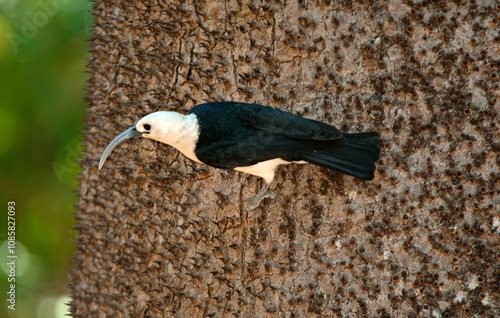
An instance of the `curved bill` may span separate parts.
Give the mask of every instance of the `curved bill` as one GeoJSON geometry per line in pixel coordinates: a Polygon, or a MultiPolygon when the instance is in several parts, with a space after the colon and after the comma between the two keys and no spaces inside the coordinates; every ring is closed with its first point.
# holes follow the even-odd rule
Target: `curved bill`
{"type": "Polygon", "coordinates": [[[137,136],[141,136],[142,134],[141,132],[137,131],[135,126],[133,126],[128,129],[124,131],[121,133],[110,142],[104,151],[100,159],[99,166],[99,170],[101,169],[105,161],[114,148],[115,148],[122,142],[129,139],[137,136]]]}

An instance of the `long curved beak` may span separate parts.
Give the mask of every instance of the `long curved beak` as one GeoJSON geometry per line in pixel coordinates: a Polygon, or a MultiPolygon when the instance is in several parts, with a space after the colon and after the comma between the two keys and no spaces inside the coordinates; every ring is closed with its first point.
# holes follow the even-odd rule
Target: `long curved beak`
{"type": "Polygon", "coordinates": [[[121,133],[110,142],[104,151],[100,159],[99,166],[99,170],[101,169],[103,165],[107,158],[114,148],[115,148],[122,142],[134,137],[141,136],[142,134],[141,132],[137,131],[135,126],[133,126],[128,129],[124,131],[121,133]]]}

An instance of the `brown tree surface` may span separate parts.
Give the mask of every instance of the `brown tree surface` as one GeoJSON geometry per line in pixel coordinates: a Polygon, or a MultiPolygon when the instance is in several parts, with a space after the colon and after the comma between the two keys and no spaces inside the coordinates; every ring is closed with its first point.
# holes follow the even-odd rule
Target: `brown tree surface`
{"type": "Polygon", "coordinates": [[[71,279],[73,317],[320,317],[499,317],[500,156],[499,92],[500,64],[499,5],[494,1],[393,1],[136,1],[96,0],[94,9],[95,25],[91,39],[90,80],[88,88],[89,109],[84,137],[87,154],[83,156],[75,258],[71,279]],[[293,165],[279,168],[275,189],[279,200],[248,213],[242,209],[260,187],[260,179],[237,172],[220,170],[192,162],[172,148],[151,140],[135,139],[117,147],[100,172],[96,166],[106,143],[148,113],[164,109],[185,112],[199,103],[223,100],[260,103],[335,125],[347,132],[374,130],[382,134],[382,153],[374,181],[366,182],[318,167],[293,165]]]}

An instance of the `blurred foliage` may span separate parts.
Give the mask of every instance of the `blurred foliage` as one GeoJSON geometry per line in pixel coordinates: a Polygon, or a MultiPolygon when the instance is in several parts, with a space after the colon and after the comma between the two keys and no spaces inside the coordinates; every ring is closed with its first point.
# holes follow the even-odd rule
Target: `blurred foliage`
{"type": "Polygon", "coordinates": [[[67,279],[74,247],[73,239],[76,234],[72,229],[75,222],[73,215],[78,198],[75,191],[78,187],[76,176],[81,172],[77,162],[82,150],[81,139],[86,107],[85,99],[86,64],[89,56],[87,41],[91,26],[91,3],[84,0],[0,0],[0,195],[3,213],[0,222],[0,260],[2,264],[0,272],[0,291],[2,295],[0,317],[60,317],[54,312],[65,308],[63,304],[67,299],[62,297],[69,292],[67,279]],[[7,201],[16,201],[17,276],[16,281],[16,312],[6,309],[7,276],[5,270],[6,257],[7,201]]]}

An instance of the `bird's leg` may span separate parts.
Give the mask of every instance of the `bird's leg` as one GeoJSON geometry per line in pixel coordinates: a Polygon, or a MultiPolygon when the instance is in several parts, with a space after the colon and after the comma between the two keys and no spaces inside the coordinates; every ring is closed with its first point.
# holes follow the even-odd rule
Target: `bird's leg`
{"type": "Polygon", "coordinates": [[[276,194],[272,191],[268,191],[269,188],[271,184],[268,183],[264,181],[264,184],[259,191],[256,196],[250,199],[250,204],[244,208],[247,212],[248,211],[252,210],[258,207],[262,201],[263,200],[267,197],[272,198],[273,202],[276,200],[276,194]]]}

